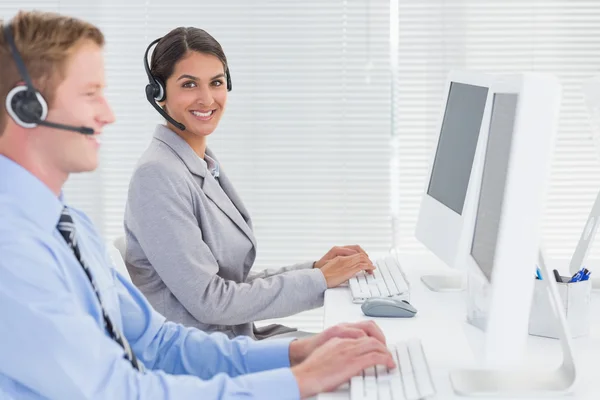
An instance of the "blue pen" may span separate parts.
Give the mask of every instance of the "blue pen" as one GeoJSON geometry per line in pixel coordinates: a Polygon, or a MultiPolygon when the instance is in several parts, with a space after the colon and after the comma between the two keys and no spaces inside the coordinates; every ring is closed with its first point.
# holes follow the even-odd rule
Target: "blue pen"
{"type": "Polygon", "coordinates": [[[542,280],[542,277],[541,272],[538,266],[536,269],[536,275],[537,279],[542,280]]]}
{"type": "Polygon", "coordinates": [[[589,279],[589,275],[583,275],[583,277],[579,280],[581,281],[585,281],[589,279]]]}
{"type": "Polygon", "coordinates": [[[573,276],[569,281],[568,283],[572,283],[577,282],[581,279],[584,273],[583,268],[580,270],[575,274],[573,276]]]}
{"type": "Polygon", "coordinates": [[[585,270],[587,271],[581,279],[581,281],[586,281],[588,280],[591,273],[591,271],[585,270]]]}
{"type": "Polygon", "coordinates": [[[570,283],[578,282],[582,280],[586,273],[587,269],[583,268],[581,268],[571,279],[569,282],[570,283]]]}

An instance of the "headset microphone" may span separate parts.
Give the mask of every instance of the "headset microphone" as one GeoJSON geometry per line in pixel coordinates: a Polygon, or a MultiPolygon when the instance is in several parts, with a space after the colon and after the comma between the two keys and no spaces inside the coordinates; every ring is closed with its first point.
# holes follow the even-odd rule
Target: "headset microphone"
{"type": "Polygon", "coordinates": [[[8,44],[15,63],[21,77],[25,81],[25,85],[19,85],[13,88],[7,95],[5,105],[8,113],[17,124],[25,128],[34,128],[39,125],[64,130],[72,131],[87,135],[93,135],[95,129],[83,126],[79,127],[46,121],[48,110],[48,106],[46,101],[41,94],[34,86],[12,36],[11,25],[7,24],[3,28],[4,37],[8,44]]]}
{"type": "Polygon", "coordinates": [[[83,126],[79,127],[67,125],[46,121],[39,120],[41,121],[37,121],[37,124],[40,125],[52,128],[64,130],[77,132],[86,135],[94,135],[94,129],[87,127],[83,126]]]}

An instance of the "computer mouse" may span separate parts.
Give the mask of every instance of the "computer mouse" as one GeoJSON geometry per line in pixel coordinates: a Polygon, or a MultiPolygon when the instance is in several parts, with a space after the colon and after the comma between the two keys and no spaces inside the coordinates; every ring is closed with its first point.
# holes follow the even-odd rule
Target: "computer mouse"
{"type": "Polygon", "coordinates": [[[373,297],[364,301],[361,308],[364,314],[368,316],[377,317],[406,318],[413,317],[418,311],[409,303],[407,301],[396,298],[388,297],[373,297]]]}

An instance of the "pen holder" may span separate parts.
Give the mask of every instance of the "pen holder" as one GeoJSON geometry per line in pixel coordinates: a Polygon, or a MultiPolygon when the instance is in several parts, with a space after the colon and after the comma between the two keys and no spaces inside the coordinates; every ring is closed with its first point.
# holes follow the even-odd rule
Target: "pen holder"
{"type": "MultiPolygon", "coordinates": [[[[590,280],[570,283],[556,283],[561,301],[560,305],[565,313],[567,322],[573,338],[588,335],[590,327],[590,301],[592,285],[590,280]]],[[[534,292],[531,307],[531,311],[529,325],[529,334],[532,335],[558,339],[558,329],[556,319],[550,303],[547,299],[548,294],[543,281],[536,279],[534,292]]]]}

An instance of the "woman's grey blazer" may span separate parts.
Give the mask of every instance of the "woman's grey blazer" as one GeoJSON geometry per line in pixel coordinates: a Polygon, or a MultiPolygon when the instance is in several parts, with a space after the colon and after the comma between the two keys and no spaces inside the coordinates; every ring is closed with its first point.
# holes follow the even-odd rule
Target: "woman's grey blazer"
{"type": "MultiPolygon", "coordinates": [[[[256,273],[251,271],[256,255],[256,243],[249,215],[222,168],[219,177],[215,179],[202,161],[183,139],[163,125],[159,125],[149,146],[137,164],[130,183],[125,214],[126,264],[133,282],[147,298],[156,310],[172,321],[199,328],[205,331],[222,331],[230,337],[244,335],[259,339],[295,330],[277,325],[257,330],[253,321],[287,316],[306,310],[322,306],[326,282],[321,271],[313,268],[310,262],[276,270],[267,270],[256,273]]],[[[215,160],[214,155],[207,148],[206,153],[215,160]]]]}

